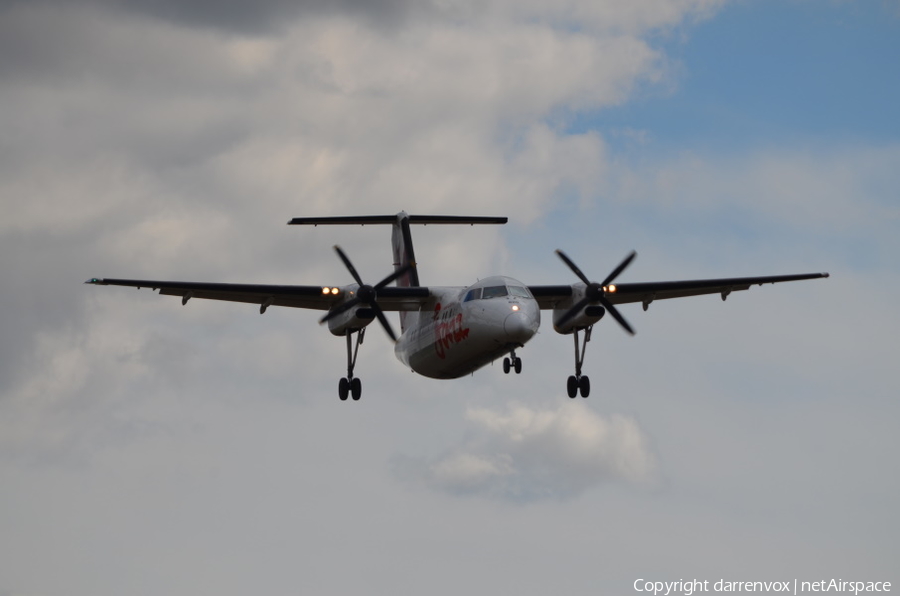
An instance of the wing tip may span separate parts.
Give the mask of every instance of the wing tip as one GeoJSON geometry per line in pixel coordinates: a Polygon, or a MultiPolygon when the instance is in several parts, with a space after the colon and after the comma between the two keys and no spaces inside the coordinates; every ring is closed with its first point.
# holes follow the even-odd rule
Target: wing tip
{"type": "Polygon", "coordinates": [[[105,285],[105,281],[101,278],[91,278],[84,282],[84,284],[97,285],[105,285]]]}

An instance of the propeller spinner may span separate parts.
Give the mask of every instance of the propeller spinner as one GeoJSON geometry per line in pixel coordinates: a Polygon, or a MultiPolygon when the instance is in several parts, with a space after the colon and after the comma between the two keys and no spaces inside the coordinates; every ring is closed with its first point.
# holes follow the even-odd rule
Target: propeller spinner
{"type": "Polygon", "coordinates": [[[606,297],[607,288],[612,281],[627,268],[637,255],[634,250],[600,283],[590,281],[571,259],[566,256],[561,250],[556,250],[557,254],[578,277],[586,284],[585,297],[577,303],[557,320],[556,324],[561,326],[577,315],[586,306],[592,303],[600,303],[630,335],[634,335],[635,331],[606,297]]]}

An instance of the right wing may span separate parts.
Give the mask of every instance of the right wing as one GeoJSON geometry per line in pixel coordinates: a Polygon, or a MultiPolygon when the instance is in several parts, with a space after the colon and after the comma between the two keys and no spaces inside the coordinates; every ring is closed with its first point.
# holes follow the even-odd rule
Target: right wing
{"type": "MultiPolygon", "coordinates": [[[[604,294],[606,299],[613,304],[641,302],[646,306],[656,300],[694,296],[708,294],[720,294],[724,300],[732,291],[748,290],[752,285],[759,285],[822,278],[827,278],[829,273],[809,273],[805,274],[770,276],[673,281],[611,284],[604,294]]],[[[570,303],[575,292],[574,288],[580,284],[573,285],[537,286],[528,286],[542,309],[564,308],[570,303]]]]}
{"type": "Polygon", "coordinates": [[[641,302],[648,305],[654,300],[676,298],[710,294],[720,294],[723,300],[733,291],[749,290],[752,285],[774,284],[783,282],[807,280],[830,277],[828,273],[810,273],[804,274],[734,278],[635,283],[612,284],[609,289],[616,288],[606,294],[608,300],[614,304],[641,302]]]}

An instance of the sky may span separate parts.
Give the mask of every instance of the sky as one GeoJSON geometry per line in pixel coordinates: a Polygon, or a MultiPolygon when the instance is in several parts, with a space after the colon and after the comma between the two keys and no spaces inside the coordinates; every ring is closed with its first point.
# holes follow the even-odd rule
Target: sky
{"type": "Polygon", "coordinates": [[[0,6],[0,596],[247,594],[635,593],[635,581],[814,581],[835,579],[900,583],[897,347],[900,237],[900,120],[900,10],[893,1],[831,0],[448,1],[232,2],[6,0],[0,6]],[[633,248],[640,255],[618,281],[630,282],[828,271],[829,279],[751,288],[722,300],[716,295],[620,307],[638,333],[632,338],[607,319],[597,325],[586,353],[591,398],[567,399],[564,382],[573,369],[573,342],[547,325],[522,351],[523,374],[505,376],[497,365],[455,381],[431,381],[403,369],[382,331],[375,328],[359,352],[362,401],[339,402],[336,384],[345,371],[344,342],[316,323],[322,313],[194,300],[188,304],[144,290],[82,285],[90,277],[329,285],[352,281],[331,248],[340,243],[367,281],[386,277],[392,266],[387,228],[288,228],[291,217],[400,212],[510,217],[507,226],[413,228],[422,284],[462,286],[496,273],[539,285],[578,281],[552,251],[562,248],[591,278],[601,279],[633,248]]]}

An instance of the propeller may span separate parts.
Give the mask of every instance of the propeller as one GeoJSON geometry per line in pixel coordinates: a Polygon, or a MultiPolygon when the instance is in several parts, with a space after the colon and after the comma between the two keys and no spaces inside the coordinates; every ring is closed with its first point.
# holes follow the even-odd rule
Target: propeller
{"type": "Polygon", "coordinates": [[[634,250],[600,283],[590,281],[571,259],[566,256],[561,250],[556,250],[557,254],[578,277],[586,284],[585,297],[565,313],[556,321],[556,325],[561,326],[577,315],[584,307],[591,303],[598,302],[604,307],[629,334],[634,335],[635,331],[613,305],[605,296],[605,288],[620,274],[626,269],[637,255],[634,250]]]}
{"type": "Polygon", "coordinates": [[[410,270],[412,265],[407,265],[398,269],[374,286],[368,285],[364,283],[350,260],[339,246],[333,246],[336,252],[359,286],[355,297],[328,312],[325,316],[320,319],[320,323],[324,323],[330,319],[353,308],[359,304],[365,304],[372,309],[389,337],[396,342],[397,338],[383,311],[377,302],[377,295],[378,291],[410,270]]]}

